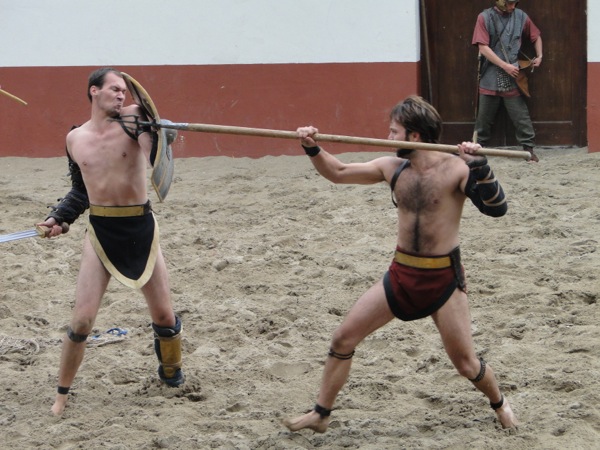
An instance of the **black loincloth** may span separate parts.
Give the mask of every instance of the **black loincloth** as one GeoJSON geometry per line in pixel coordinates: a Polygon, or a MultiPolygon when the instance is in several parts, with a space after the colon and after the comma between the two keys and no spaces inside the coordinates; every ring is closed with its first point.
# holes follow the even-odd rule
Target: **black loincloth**
{"type": "Polygon", "coordinates": [[[90,214],[88,230],[90,240],[97,255],[109,273],[126,286],[133,288],[141,288],[150,278],[153,272],[159,248],[159,230],[152,211],[139,216],[115,217],[104,217],[90,214]]]}

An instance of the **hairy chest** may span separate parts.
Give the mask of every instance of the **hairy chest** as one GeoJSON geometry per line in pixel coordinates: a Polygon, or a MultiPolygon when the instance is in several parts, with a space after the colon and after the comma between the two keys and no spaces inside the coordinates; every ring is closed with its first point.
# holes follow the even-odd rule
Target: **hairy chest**
{"type": "Polygon", "coordinates": [[[395,187],[395,195],[399,209],[413,213],[424,213],[433,212],[439,208],[444,200],[448,195],[449,186],[448,181],[444,176],[437,173],[419,173],[413,170],[408,169],[402,173],[395,187]]]}

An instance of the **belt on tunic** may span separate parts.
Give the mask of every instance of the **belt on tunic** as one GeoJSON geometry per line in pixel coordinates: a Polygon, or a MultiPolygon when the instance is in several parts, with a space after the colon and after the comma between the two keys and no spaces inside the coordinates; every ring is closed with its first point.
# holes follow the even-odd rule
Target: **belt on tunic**
{"type": "Polygon", "coordinates": [[[123,217],[142,216],[150,213],[151,209],[150,200],[147,203],[142,205],[120,206],[110,206],[90,205],[89,210],[90,215],[105,217],[123,217]]]}
{"type": "Polygon", "coordinates": [[[427,269],[438,269],[451,267],[452,264],[450,256],[431,257],[423,257],[406,254],[396,250],[395,252],[394,259],[397,263],[414,268],[427,269]]]}

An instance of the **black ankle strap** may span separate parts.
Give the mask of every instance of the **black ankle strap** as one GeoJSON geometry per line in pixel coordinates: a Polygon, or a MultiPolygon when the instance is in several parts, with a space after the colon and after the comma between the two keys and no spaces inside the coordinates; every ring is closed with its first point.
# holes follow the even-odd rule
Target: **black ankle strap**
{"type": "Polygon", "coordinates": [[[62,395],[66,395],[69,393],[70,387],[57,386],[57,393],[62,395]]]}
{"type": "Polygon", "coordinates": [[[318,413],[322,419],[330,416],[332,410],[323,407],[318,404],[315,404],[314,411],[318,413]]]}
{"type": "Polygon", "coordinates": [[[495,403],[490,402],[490,405],[492,409],[496,410],[502,407],[504,402],[504,397],[505,396],[501,395],[501,398],[499,402],[495,403]]]}

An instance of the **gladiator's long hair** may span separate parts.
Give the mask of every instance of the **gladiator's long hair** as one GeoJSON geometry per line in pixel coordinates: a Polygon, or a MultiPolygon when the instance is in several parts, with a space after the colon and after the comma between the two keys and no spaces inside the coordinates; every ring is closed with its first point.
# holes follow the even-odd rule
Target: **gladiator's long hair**
{"type": "Polygon", "coordinates": [[[111,67],[104,67],[99,69],[98,69],[93,72],[89,75],[88,81],[87,94],[89,101],[92,102],[92,97],[90,93],[90,88],[93,86],[100,88],[103,86],[105,78],[108,73],[115,73],[117,76],[122,77],[121,72],[111,67]]]}
{"type": "Polygon", "coordinates": [[[400,103],[395,106],[390,113],[390,119],[400,123],[407,133],[418,132],[421,137],[421,141],[427,143],[439,143],[442,130],[442,120],[439,114],[435,108],[421,97],[416,96],[410,96],[400,103]]]}

